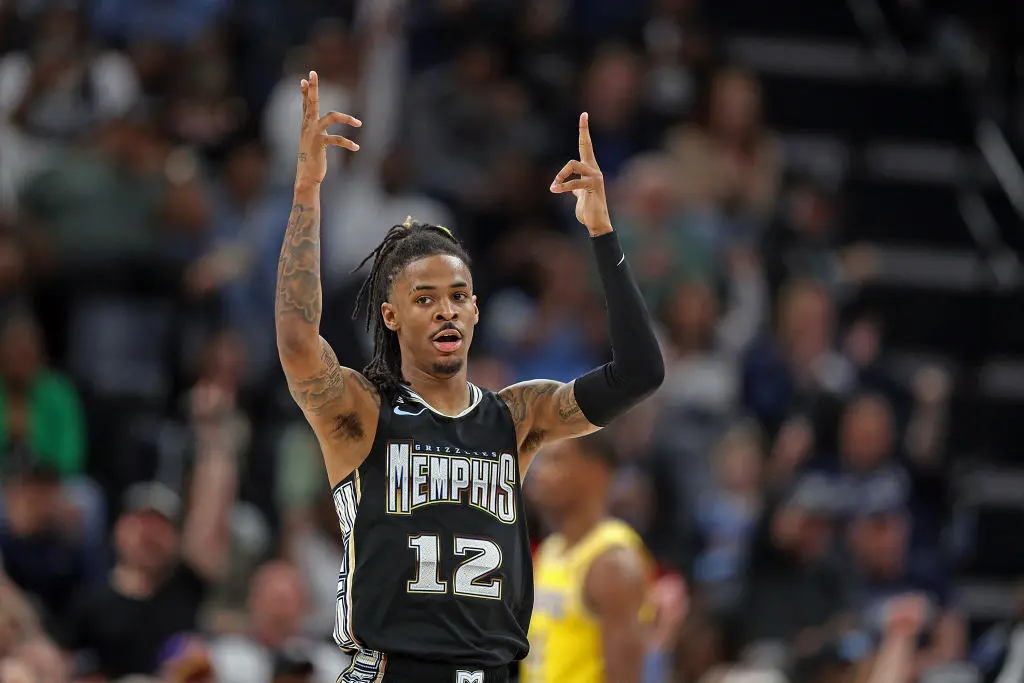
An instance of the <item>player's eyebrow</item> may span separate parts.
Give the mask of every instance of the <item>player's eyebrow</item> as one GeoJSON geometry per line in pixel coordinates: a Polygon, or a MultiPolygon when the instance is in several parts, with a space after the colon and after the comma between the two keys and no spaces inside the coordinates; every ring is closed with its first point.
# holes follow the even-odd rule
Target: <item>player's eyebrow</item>
{"type": "MultiPolygon", "coordinates": [[[[435,285],[423,284],[419,284],[412,287],[411,292],[427,291],[435,291],[440,288],[435,285]]],[[[469,286],[467,282],[459,280],[448,285],[450,289],[466,288],[469,286]]]]}

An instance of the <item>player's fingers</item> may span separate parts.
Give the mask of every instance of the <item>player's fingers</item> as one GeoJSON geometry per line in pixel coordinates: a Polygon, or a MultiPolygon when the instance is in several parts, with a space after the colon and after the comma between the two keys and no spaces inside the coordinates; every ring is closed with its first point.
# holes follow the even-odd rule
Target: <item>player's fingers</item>
{"type": "Polygon", "coordinates": [[[552,187],[560,184],[574,174],[579,174],[581,166],[580,162],[576,160],[569,160],[556,175],[552,183],[552,187]]]}
{"type": "Polygon", "coordinates": [[[358,151],[360,147],[358,144],[342,136],[336,135],[326,135],[324,138],[324,144],[340,147],[354,151],[358,151]]]}
{"type": "Polygon", "coordinates": [[[581,161],[588,164],[596,165],[596,161],[589,129],[589,114],[585,112],[580,115],[579,124],[579,152],[581,161]]]}
{"type": "Polygon", "coordinates": [[[332,111],[320,118],[318,122],[321,130],[325,129],[331,125],[340,124],[344,124],[356,127],[361,127],[362,122],[354,117],[340,112],[332,111]]]}
{"type": "Polygon", "coordinates": [[[308,94],[310,115],[315,118],[319,118],[319,114],[318,110],[319,102],[318,76],[315,71],[310,71],[309,78],[308,94]]]}
{"type": "Polygon", "coordinates": [[[550,189],[552,193],[560,193],[573,192],[574,194],[578,191],[589,191],[593,189],[595,185],[593,178],[580,178],[560,183],[553,184],[550,189]]]}
{"type": "Polygon", "coordinates": [[[308,104],[308,92],[309,82],[305,79],[300,80],[300,87],[302,94],[302,105],[303,119],[307,118],[308,104]]]}

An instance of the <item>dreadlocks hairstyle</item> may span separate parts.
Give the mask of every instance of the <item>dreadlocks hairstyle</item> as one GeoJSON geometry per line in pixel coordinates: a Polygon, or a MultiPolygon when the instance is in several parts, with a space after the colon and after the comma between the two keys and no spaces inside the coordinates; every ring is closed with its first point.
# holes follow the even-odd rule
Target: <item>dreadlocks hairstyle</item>
{"type": "Polygon", "coordinates": [[[394,281],[404,268],[416,260],[435,255],[449,255],[461,259],[468,267],[471,261],[465,249],[448,228],[414,221],[410,217],[403,224],[393,226],[380,243],[352,272],[359,272],[367,262],[372,261],[370,272],[358,292],[353,318],[357,320],[360,314],[365,315],[366,329],[373,332],[374,346],[373,357],[363,371],[364,376],[389,400],[393,400],[407,383],[402,376],[401,355],[397,333],[385,326],[380,312],[382,304],[388,300],[394,281]]]}

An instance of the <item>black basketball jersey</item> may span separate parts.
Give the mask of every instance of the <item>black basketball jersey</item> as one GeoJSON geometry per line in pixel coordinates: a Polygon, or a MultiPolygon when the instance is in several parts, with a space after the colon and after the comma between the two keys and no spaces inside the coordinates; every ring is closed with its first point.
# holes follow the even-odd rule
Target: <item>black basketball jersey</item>
{"type": "Polygon", "coordinates": [[[411,390],[393,403],[382,399],[374,443],[364,463],[334,489],[333,496],[344,540],[344,559],[339,575],[335,641],[346,651],[360,650],[360,666],[383,667],[387,657],[406,657],[455,665],[502,666],[527,655],[527,633],[533,605],[532,561],[521,488],[515,427],[507,407],[497,395],[470,385],[472,404],[456,417],[441,415],[411,390]]]}

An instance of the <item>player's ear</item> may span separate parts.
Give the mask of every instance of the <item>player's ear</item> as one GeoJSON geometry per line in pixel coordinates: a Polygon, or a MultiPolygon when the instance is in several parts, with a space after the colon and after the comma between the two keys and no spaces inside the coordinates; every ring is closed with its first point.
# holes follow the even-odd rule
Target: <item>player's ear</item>
{"type": "Polygon", "coordinates": [[[388,302],[383,302],[381,305],[381,312],[383,321],[386,327],[393,332],[397,332],[399,328],[399,324],[397,318],[397,312],[394,306],[388,302]]]}
{"type": "Polygon", "coordinates": [[[478,298],[476,294],[472,295],[473,313],[473,322],[474,327],[479,321],[479,315],[478,298]]]}

